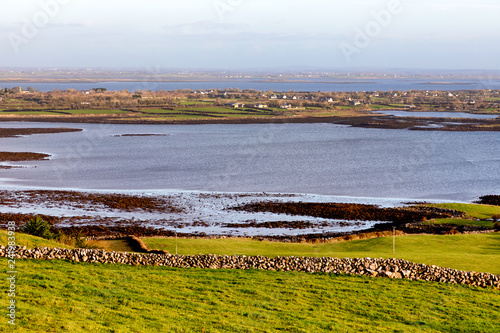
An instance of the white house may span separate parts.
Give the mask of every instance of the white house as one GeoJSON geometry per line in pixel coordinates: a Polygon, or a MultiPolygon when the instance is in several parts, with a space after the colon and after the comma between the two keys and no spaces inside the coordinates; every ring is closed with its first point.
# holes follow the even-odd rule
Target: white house
{"type": "Polygon", "coordinates": [[[234,108],[241,108],[245,107],[245,104],[241,103],[228,103],[224,105],[229,106],[230,106],[234,108]]]}
{"type": "Polygon", "coordinates": [[[265,108],[269,105],[258,103],[257,103],[253,105],[255,108],[265,108]]]}

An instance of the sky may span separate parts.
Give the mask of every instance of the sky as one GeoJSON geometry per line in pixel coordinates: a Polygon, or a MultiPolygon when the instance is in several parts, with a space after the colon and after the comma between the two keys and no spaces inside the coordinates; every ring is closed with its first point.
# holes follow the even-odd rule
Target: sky
{"type": "Polygon", "coordinates": [[[235,70],[306,69],[500,69],[500,1],[495,0],[302,0],[86,0],[1,0],[0,15],[0,67],[101,67],[235,70]]]}

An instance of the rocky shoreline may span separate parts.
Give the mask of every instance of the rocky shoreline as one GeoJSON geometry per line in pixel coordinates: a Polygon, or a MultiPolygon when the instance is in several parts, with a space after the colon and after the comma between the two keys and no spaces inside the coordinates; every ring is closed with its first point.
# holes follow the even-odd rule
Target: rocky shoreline
{"type": "MultiPolygon", "coordinates": [[[[23,152],[0,152],[0,163],[5,162],[15,162],[36,161],[47,160],[52,156],[50,155],[41,153],[23,152]]],[[[19,168],[18,166],[0,165],[0,169],[8,169],[19,168]]]]}
{"type": "MultiPolygon", "coordinates": [[[[260,256],[239,256],[199,255],[191,256],[150,253],[108,252],[103,250],[87,249],[38,248],[28,249],[17,245],[14,249],[16,259],[63,260],[78,262],[106,264],[121,264],[139,266],[160,266],[180,268],[231,269],[247,270],[252,269],[276,271],[291,271],[315,273],[359,275],[374,277],[380,277],[467,285],[476,287],[500,289],[500,276],[489,273],[466,272],[454,269],[415,263],[401,259],[345,258],[317,257],[280,257],[272,258],[260,256]]],[[[4,257],[12,252],[12,248],[0,247],[0,257],[4,257]]]]}

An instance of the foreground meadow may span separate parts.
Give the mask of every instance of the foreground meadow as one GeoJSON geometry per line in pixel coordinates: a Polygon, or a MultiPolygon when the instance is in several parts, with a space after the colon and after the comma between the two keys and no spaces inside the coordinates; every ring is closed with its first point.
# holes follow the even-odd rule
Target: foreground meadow
{"type": "Polygon", "coordinates": [[[486,272],[500,275],[500,233],[483,234],[431,235],[416,235],[396,236],[395,241],[396,254],[393,254],[393,237],[384,237],[335,243],[289,243],[262,241],[251,239],[232,239],[144,238],[143,240],[149,248],[166,250],[175,255],[177,247],[177,254],[188,255],[205,254],[263,256],[269,257],[284,256],[300,256],[350,258],[361,258],[365,257],[378,258],[398,258],[420,263],[469,271],[486,272]]]}
{"type": "MultiPolygon", "coordinates": [[[[464,286],[389,279],[288,272],[182,269],[89,264],[60,261],[18,260],[17,303],[17,332],[271,332],[280,330],[292,332],[349,331],[382,332],[498,332],[500,328],[500,294],[498,290],[472,288],[464,286]]],[[[0,325],[0,330],[9,331],[8,325],[5,319],[0,325]]],[[[1,259],[0,264],[5,275],[7,260],[1,259]]]]}
{"type": "MultiPolygon", "coordinates": [[[[320,332],[327,331],[352,332],[498,332],[500,328],[500,291],[458,285],[331,274],[314,274],[291,272],[186,269],[100,264],[77,263],[67,261],[17,260],[16,301],[18,305],[16,332],[272,332],[277,331],[300,332],[320,332]]],[[[248,255],[330,255],[361,256],[369,252],[391,254],[392,238],[378,238],[334,244],[290,244],[231,239],[218,240],[177,239],[178,250],[188,253],[228,253],[238,251],[248,255]]],[[[418,244],[429,253],[436,252],[429,264],[438,264],[439,252],[444,257],[446,252],[457,262],[462,261],[478,271],[488,263],[498,275],[499,234],[481,235],[425,236],[409,236],[397,237],[399,252],[406,243],[408,252],[414,251],[418,244]],[[472,256],[463,256],[467,251],[472,256]]],[[[18,233],[17,244],[29,246],[58,246],[58,243],[18,233]]],[[[151,245],[169,244],[175,247],[175,239],[144,239],[151,245]]],[[[8,271],[7,258],[0,260],[1,271],[6,276],[8,271]]],[[[0,331],[12,331],[5,319],[0,324],[0,331]]],[[[0,243],[5,245],[6,237],[5,231],[0,231],[0,243]]]]}

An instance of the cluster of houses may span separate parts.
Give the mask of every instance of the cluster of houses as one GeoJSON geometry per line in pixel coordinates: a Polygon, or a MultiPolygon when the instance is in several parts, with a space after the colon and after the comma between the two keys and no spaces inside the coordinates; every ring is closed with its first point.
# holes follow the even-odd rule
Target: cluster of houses
{"type": "MultiPolygon", "coordinates": [[[[224,105],[227,106],[237,109],[240,108],[243,108],[247,105],[243,103],[236,102],[234,103],[228,103],[224,105]]],[[[267,104],[257,103],[254,104],[248,107],[250,107],[262,109],[266,108],[269,106],[267,104]]],[[[281,109],[288,109],[292,108],[292,104],[288,103],[282,103],[280,106],[281,109]]]]}
{"type": "MultiPolygon", "coordinates": [[[[235,108],[235,109],[240,108],[244,108],[246,105],[247,104],[236,102],[232,103],[226,103],[225,106],[229,106],[235,108]]],[[[250,107],[262,109],[267,108],[268,106],[267,104],[257,103],[256,103],[251,106],[250,107]]]]}
{"type": "Polygon", "coordinates": [[[284,100],[289,99],[293,100],[302,99],[306,99],[303,97],[299,97],[295,96],[289,97],[286,95],[280,95],[282,96],[274,95],[274,94],[269,97],[271,99],[282,99],[284,100]]]}
{"type": "MultiPolygon", "coordinates": [[[[213,94],[216,91],[212,90],[202,90],[198,91],[194,91],[195,96],[196,94],[203,95],[213,94]]],[[[227,96],[227,92],[226,92],[223,94],[227,96]]]]}

